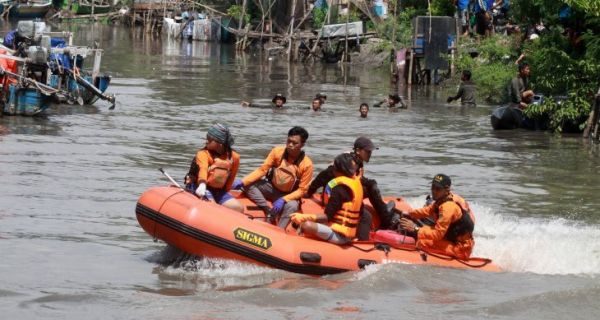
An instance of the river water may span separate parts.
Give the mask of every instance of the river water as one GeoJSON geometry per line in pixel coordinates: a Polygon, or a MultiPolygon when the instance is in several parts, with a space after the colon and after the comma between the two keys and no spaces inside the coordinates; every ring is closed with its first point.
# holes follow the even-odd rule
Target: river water
{"type": "Polygon", "coordinates": [[[469,109],[444,104],[445,92],[436,88],[411,91],[408,110],[393,112],[373,108],[366,120],[357,117],[360,102],[372,103],[392,90],[386,72],[367,67],[289,65],[279,58],[269,60],[254,54],[237,55],[230,46],[197,42],[185,43],[150,38],[122,27],[90,25],[68,27],[78,32],[75,42],[86,46],[96,39],[105,51],[102,68],[114,76],[109,92],[117,95],[117,108],[111,112],[104,101],[91,107],[57,106],[40,118],[0,117],[0,313],[2,319],[166,319],[355,319],[395,317],[469,319],[594,319],[600,314],[600,202],[597,195],[600,160],[596,150],[576,136],[555,136],[549,133],[520,131],[492,132],[489,123],[490,105],[469,109]],[[385,194],[404,195],[414,207],[422,204],[432,176],[441,171],[452,177],[454,190],[472,202],[477,218],[475,255],[493,258],[506,272],[496,274],[394,264],[367,267],[364,271],[317,278],[227,261],[191,258],[150,238],[138,225],[134,211],[137,198],[148,187],[167,183],[156,168],[163,167],[178,178],[183,177],[197,148],[203,146],[206,129],[217,121],[231,126],[242,161],[240,176],[256,168],[273,145],[284,143],[289,127],[302,124],[311,133],[305,150],[320,170],[338,153],[348,150],[356,136],[367,135],[379,146],[367,168],[367,175],[377,180],[385,194]],[[334,113],[315,114],[306,110],[273,111],[240,107],[240,100],[267,101],[277,91],[287,96],[289,105],[308,105],[316,92],[328,93],[326,109],[334,113]]]}

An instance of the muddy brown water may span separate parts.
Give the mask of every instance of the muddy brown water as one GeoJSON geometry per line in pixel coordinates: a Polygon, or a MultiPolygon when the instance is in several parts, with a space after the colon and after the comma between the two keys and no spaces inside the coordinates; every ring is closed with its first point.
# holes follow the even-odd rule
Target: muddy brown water
{"type": "Polygon", "coordinates": [[[0,117],[0,311],[4,319],[140,319],[220,319],[377,318],[388,319],[393,317],[471,319],[594,319],[600,312],[597,302],[600,298],[600,202],[597,195],[600,163],[596,150],[577,137],[525,131],[493,132],[489,124],[490,105],[467,109],[444,103],[444,91],[434,88],[411,91],[408,110],[396,112],[372,108],[367,120],[358,118],[358,105],[363,101],[371,104],[392,90],[385,71],[367,67],[342,67],[335,65],[290,65],[278,58],[268,59],[257,54],[237,54],[227,45],[153,39],[119,26],[84,25],[57,27],[78,30],[75,42],[85,45],[96,39],[105,50],[103,69],[114,76],[109,92],[117,95],[117,108],[109,112],[107,103],[99,102],[94,106],[56,106],[43,118],[0,117]],[[151,239],[139,226],[133,213],[137,197],[150,186],[167,183],[156,168],[163,167],[180,180],[197,148],[202,147],[206,129],[217,121],[231,126],[242,161],[240,176],[256,168],[273,145],[283,143],[289,127],[302,124],[311,134],[305,151],[322,170],[338,153],[349,150],[355,137],[366,134],[379,146],[367,168],[367,174],[378,181],[383,193],[405,196],[414,207],[423,203],[432,175],[442,171],[452,177],[455,191],[471,201],[477,217],[475,254],[492,258],[507,271],[497,274],[395,264],[370,267],[365,271],[315,278],[230,261],[192,258],[151,239]],[[307,106],[316,92],[327,92],[326,113],[316,114],[308,110],[275,111],[241,108],[238,102],[249,99],[265,102],[277,91],[287,95],[289,105],[307,106]]]}

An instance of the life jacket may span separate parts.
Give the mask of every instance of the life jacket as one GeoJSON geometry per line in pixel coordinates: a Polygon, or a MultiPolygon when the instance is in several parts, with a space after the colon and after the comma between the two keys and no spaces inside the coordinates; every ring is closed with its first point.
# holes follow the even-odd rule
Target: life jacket
{"type": "MultiPolygon", "coordinates": [[[[474,230],[474,219],[473,214],[466,200],[459,196],[452,193],[451,197],[448,197],[444,202],[451,201],[457,204],[461,210],[461,218],[455,221],[450,224],[444,237],[447,240],[453,243],[457,243],[460,236],[467,234],[472,234],[474,230]]],[[[439,215],[439,204],[435,210],[436,215],[440,216],[439,215]]]]}
{"type": "Polygon", "coordinates": [[[207,182],[207,186],[211,188],[218,189],[222,189],[225,185],[230,175],[231,169],[233,165],[233,161],[231,156],[226,159],[222,159],[218,157],[214,158],[214,162],[210,165],[208,169],[207,182]]]}
{"type": "Polygon", "coordinates": [[[350,178],[343,176],[335,178],[328,183],[323,193],[323,201],[325,205],[329,202],[331,191],[335,187],[339,185],[343,185],[347,187],[351,190],[352,200],[347,202],[343,203],[341,209],[336,212],[330,224],[332,230],[351,239],[355,237],[360,218],[363,198],[363,189],[359,177],[350,178]]]}
{"type": "Polygon", "coordinates": [[[269,171],[268,178],[271,182],[275,189],[281,192],[285,193],[289,193],[293,191],[298,188],[299,184],[298,174],[299,168],[299,164],[301,163],[305,155],[303,150],[294,163],[287,162],[287,150],[284,149],[284,151],[281,157],[280,162],[269,171]]]}
{"type": "MultiPolygon", "coordinates": [[[[214,157],[213,163],[209,165],[207,176],[207,186],[216,189],[220,189],[224,187],[230,174],[233,163],[232,157],[233,156],[229,155],[228,159],[225,160],[218,157],[214,157]]],[[[200,169],[196,161],[196,157],[194,157],[190,165],[190,168],[187,175],[191,182],[187,187],[190,189],[194,189],[197,187],[197,183],[200,169]]]]}

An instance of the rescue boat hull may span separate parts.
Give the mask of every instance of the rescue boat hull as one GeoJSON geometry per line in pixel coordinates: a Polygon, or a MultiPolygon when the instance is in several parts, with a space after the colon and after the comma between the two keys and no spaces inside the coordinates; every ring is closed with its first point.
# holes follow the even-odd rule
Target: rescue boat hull
{"type": "MultiPolygon", "coordinates": [[[[349,245],[341,246],[299,235],[291,226],[285,230],[265,222],[262,212],[247,199],[237,195],[247,209],[246,213],[242,214],[211,202],[199,200],[195,195],[175,187],[153,187],[141,195],[136,207],[136,215],[139,223],[148,234],[186,252],[194,255],[238,260],[298,273],[314,275],[334,274],[363,268],[367,265],[390,262],[431,265],[467,269],[474,268],[487,271],[501,271],[498,267],[486,259],[474,258],[468,261],[461,261],[448,257],[417,250],[413,244],[388,244],[374,241],[354,242],[349,245]]],[[[302,205],[302,212],[322,212],[322,208],[316,199],[306,199],[302,205]]],[[[406,210],[410,208],[401,198],[397,198],[396,208],[406,210]]]]}

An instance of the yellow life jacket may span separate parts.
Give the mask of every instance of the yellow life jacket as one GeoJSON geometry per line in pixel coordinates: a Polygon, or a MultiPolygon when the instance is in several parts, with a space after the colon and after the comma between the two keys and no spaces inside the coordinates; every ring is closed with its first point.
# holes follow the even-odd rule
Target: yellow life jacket
{"type": "Polygon", "coordinates": [[[343,185],[349,188],[352,194],[352,200],[342,204],[342,208],[336,213],[330,222],[330,226],[334,231],[351,239],[355,237],[357,228],[360,218],[363,201],[363,189],[359,177],[356,176],[352,178],[342,176],[332,179],[327,185],[323,194],[323,200],[326,205],[329,201],[331,190],[338,185],[343,185]]]}
{"type": "Polygon", "coordinates": [[[298,188],[299,183],[298,174],[299,169],[299,165],[302,161],[304,157],[304,152],[301,153],[297,160],[293,163],[287,162],[287,153],[285,149],[282,155],[278,166],[274,167],[272,171],[270,180],[273,186],[279,191],[285,193],[289,193],[293,191],[298,188]]]}
{"type": "Polygon", "coordinates": [[[207,181],[207,186],[211,188],[217,189],[221,189],[225,186],[228,179],[230,175],[231,169],[233,165],[233,158],[223,159],[216,157],[213,162],[208,168],[207,181]]]}

